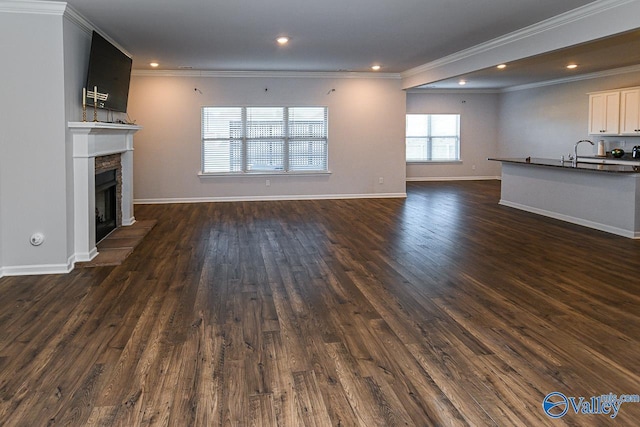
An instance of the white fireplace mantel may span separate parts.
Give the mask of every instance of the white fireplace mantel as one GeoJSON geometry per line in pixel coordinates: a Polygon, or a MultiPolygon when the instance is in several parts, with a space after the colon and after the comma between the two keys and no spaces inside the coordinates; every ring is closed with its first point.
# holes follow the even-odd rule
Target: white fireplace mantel
{"type": "Polygon", "coordinates": [[[95,122],[69,122],[68,126],[72,135],[73,150],[74,196],[74,229],[75,261],[89,261],[97,255],[95,227],[95,157],[121,153],[122,178],[122,195],[121,210],[123,227],[135,223],[133,208],[133,134],[142,128],[141,126],[95,122]]]}

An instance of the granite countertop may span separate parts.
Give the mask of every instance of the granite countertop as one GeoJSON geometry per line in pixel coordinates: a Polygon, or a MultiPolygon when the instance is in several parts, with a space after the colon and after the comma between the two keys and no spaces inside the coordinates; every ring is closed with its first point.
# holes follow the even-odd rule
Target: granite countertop
{"type": "Polygon", "coordinates": [[[578,159],[589,159],[596,160],[613,161],[636,162],[640,166],[640,159],[633,158],[631,153],[626,153],[620,157],[614,157],[609,153],[605,156],[579,156],[578,159]]]}
{"type": "MultiPolygon", "coordinates": [[[[562,163],[560,159],[530,158],[489,158],[488,160],[519,164],[525,164],[535,166],[539,166],[552,167],[570,170],[592,171],[597,172],[620,173],[640,173],[640,165],[635,165],[627,164],[623,165],[617,164],[604,164],[580,162],[579,160],[575,166],[571,160],[566,160],[562,163]]],[[[606,158],[610,160],[614,158],[606,158]]],[[[620,160],[627,160],[625,159],[617,159],[620,160]]]]}

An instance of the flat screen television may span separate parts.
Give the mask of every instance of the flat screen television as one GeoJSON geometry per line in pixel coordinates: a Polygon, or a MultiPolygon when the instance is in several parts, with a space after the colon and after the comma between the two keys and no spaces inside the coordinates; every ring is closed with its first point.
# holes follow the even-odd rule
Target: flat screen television
{"type": "MultiPolygon", "coordinates": [[[[126,113],[132,64],[132,59],[125,54],[99,34],[93,30],[86,85],[87,92],[92,92],[96,86],[98,94],[107,94],[106,99],[97,99],[97,107],[111,111],[126,113]]],[[[85,105],[94,107],[94,96],[87,96],[85,105]]]]}

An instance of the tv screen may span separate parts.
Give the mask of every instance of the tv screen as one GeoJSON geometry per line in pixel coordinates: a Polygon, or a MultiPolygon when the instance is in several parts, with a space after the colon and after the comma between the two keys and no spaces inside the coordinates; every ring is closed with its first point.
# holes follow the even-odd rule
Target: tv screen
{"type": "MultiPolygon", "coordinates": [[[[113,111],[126,113],[132,63],[132,59],[125,54],[99,34],[93,30],[86,85],[87,92],[92,92],[97,87],[98,96],[97,107],[113,111]]],[[[87,94],[86,105],[94,107],[94,97],[87,94]]]]}

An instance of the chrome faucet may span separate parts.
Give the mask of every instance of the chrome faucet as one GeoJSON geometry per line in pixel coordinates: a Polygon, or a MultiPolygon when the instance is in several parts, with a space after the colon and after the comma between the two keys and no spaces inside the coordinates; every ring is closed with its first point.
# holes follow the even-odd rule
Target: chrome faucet
{"type": "Polygon", "coordinates": [[[578,154],[577,149],[578,151],[578,145],[583,142],[587,142],[594,146],[594,144],[592,141],[588,140],[581,140],[577,142],[576,142],[574,146],[574,154],[573,161],[574,165],[577,164],[578,160],[578,154]]]}

